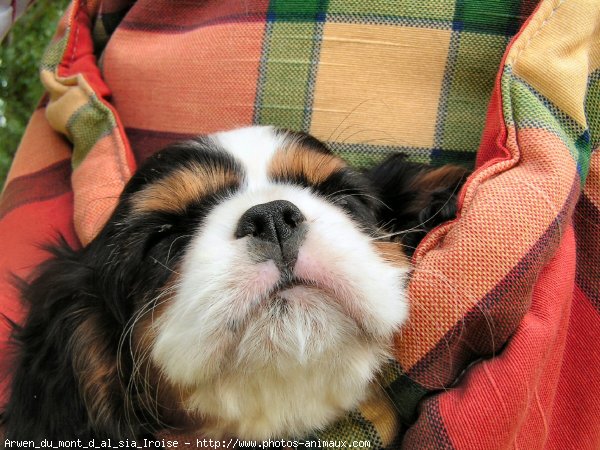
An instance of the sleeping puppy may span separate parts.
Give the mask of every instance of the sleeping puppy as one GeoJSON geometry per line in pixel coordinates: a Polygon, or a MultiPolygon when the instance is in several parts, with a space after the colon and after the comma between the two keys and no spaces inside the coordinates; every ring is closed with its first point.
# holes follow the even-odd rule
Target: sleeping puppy
{"type": "Polygon", "coordinates": [[[36,278],[22,289],[31,311],[24,325],[15,329],[18,352],[9,403],[2,416],[7,440],[73,439],[137,439],[167,428],[214,438],[233,436],[249,439],[302,436],[328,425],[358,405],[375,389],[377,372],[390,356],[391,340],[406,319],[408,310],[405,289],[409,264],[395,232],[419,225],[418,232],[454,215],[452,206],[432,220],[426,217],[432,195],[446,192],[445,205],[455,205],[454,195],[464,171],[440,185],[435,171],[392,157],[367,174],[356,172],[311,136],[264,127],[249,127],[176,144],[152,156],[129,181],[109,222],[86,248],[74,251],[64,243],[52,250],[54,257],[40,267],[36,278]]]}

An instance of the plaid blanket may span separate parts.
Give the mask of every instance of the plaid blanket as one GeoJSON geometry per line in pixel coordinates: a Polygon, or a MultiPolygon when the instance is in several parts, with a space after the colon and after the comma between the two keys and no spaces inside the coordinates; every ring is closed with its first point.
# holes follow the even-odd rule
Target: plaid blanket
{"type": "MultiPolygon", "coordinates": [[[[371,442],[371,448],[425,448],[474,449],[515,448],[600,449],[600,154],[600,3],[593,0],[405,0],[216,0],[176,2],[167,0],[76,0],[72,4],[43,60],[41,76],[49,95],[33,115],[12,168],[0,202],[1,269],[0,312],[18,321],[23,314],[6,274],[25,276],[46,256],[37,246],[62,233],[73,246],[89,242],[112,210],[119,192],[140,161],[172,140],[248,124],[273,124],[314,134],[357,166],[367,166],[392,152],[403,151],[414,160],[436,165],[453,161],[477,168],[460,193],[459,218],[432,231],[422,243],[413,258],[415,269],[409,287],[412,313],[408,324],[396,338],[395,357],[380,377],[388,395],[368,402],[313,438],[371,442]]],[[[1,324],[0,343],[7,340],[8,329],[1,324]]]]}

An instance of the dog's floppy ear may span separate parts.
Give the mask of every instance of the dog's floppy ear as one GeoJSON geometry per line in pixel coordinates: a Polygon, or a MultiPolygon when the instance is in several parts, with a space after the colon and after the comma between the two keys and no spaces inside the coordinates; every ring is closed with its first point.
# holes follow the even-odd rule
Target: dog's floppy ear
{"type": "Polygon", "coordinates": [[[54,257],[40,267],[39,275],[29,284],[24,284],[22,292],[30,312],[23,327],[15,326],[14,335],[16,353],[10,399],[2,418],[5,426],[6,438],[16,440],[71,439],[123,437],[130,436],[129,425],[124,417],[123,404],[124,390],[117,371],[117,350],[122,324],[94,289],[95,273],[92,265],[87,264],[84,251],[73,251],[64,242],[53,251],[54,257]]]}
{"type": "Polygon", "coordinates": [[[458,194],[469,173],[468,169],[455,165],[447,165],[437,168],[418,163],[408,162],[405,154],[394,154],[366,173],[379,193],[380,198],[384,204],[380,209],[378,218],[385,231],[391,233],[399,233],[397,238],[403,244],[408,255],[412,255],[420,242],[428,232],[443,222],[454,219],[456,215],[458,194]]]}

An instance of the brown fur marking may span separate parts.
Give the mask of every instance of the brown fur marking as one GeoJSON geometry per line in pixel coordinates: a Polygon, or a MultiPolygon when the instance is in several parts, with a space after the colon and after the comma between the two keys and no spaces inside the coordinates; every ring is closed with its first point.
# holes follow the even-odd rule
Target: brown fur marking
{"type": "Polygon", "coordinates": [[[452,165],[447,165],[421,174],[412,181],[412,187],[417,193],[416,197],[410,209],[416,213],[427,206],[431,200],[431,193],[438,189],[456,189],[456,196],[459,193],[460,183],[467,179],[468,174],[468,170],[460,166],[452,165]]]}
{"type": "Polygon", "coordinates": [[[201,198],[214,193],[221,189],[234,184],[238,181],[238,176],[234,172],[228,171],[221,167],[208,169],[197,164],[178,169],[164,178],[155,182],[134,194],[132,198],[133,212],[139,214],[156,211],[167,212],[183,212],[190,203],[201,198]]]}
{"type": "Polygon", "coordinates": [[[431,191],[435,189],[451,187],[458,184],[462,180],[466,179],[468,174],[468,170],[460,166],[452,165],[448,165],[432,170],[416,178],[414,184],[416,189],[420,191],[431,191]]]}
{"type": "Polygon", "coordinates": [[[403,250],[402,244],[398,242],[394,241],[374,241],[373,244],[376,250],[381,257],[387,262],[398,267],[407,267],[410,265],[408,260],[403,250]]]}
{"type": "Polygon", "coordinates": [[[300,176],[304,177],[312,184],[317,184],[324,181],[335,172],[346,167],[346,163],[340,158],[332,154],[320,153],[293,141],[277,152],[271,161],[268,171],[269,176],[279,180],[294,179],[300,176]]]}
{"type": "Polygon", "coordinates": [[[100,426],[105,423],[110,423],[113,417],[122,413],[121,401],[123,397],[123,387],[119,379],[114,351],[104,333],[102,323],[94,313],[90,312],[87,316],[86,320],[79,325],[71,337],[71,343],[73,350],[73,365],[74,371],[78,378],[80,392],[84,400],[89,415],[96,425],[100,426]]]}

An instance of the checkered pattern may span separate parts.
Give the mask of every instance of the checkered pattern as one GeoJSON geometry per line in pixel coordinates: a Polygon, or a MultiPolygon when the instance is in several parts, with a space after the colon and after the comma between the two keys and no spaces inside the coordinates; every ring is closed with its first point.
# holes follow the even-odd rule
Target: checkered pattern
{"type": "MultiPolygon", "coordinates": [[[[42,63],[42,78],[50,96],[33,116],[0,201],[0,231],[6,240],[0,268],[25,276],[45,256],[35,246],[59,230],[74,245],[89,242],[103,223],[136,165],[167,143],[187,137],[250,124],[273,124],[314,134],[356,166],[369,166],[391,152],[404,151],[411,159],[435,165],[453,162],[477,168],[461,192],[458,220],[433,230],[414,254],[415,269],[410,283],[411,317],[395,344],[395,357],[379,377],[386,394],[368,401],[336,424],[315,434],[312,439],[370,440],[373,448],[598,448],[600,444],[600,231],[600,128],[600,30],[600,4],[583,0],[494,0],[273,0],[174,2],[167,0],[74,1],[42,63]]],[[[22,316],[15,292],[3,285],[1,311],[17,320],[22,316]]]]}
{"type": "Polygon", "coordinates": [[[368,165],[390,153],[402,150],[417,160],[439,164],[452,160],[472,165],[484,124],[485,113],[497,69],[508,41],[535,2],[496,2],[482,12],[479,2],[430,2],[425,8],[422,1],[268,1],[189,4],[181,7],[179,29],[175,32],[172,23],[158,19],[172,12],[169,2],[137,3],[120,24],[121,40],[111,42],[103,60],[107,81],[114,91],[114,103],[120,111],[133,149],[139,159],[173,139],[249,123],[272,124],[312,133],[358,166],[368,165]],[[139,82],[137,99],[149,108],[165,109],[159,105],[183,89],[197,77],[223,83],[209,83],[192,102],[183,118],[179,116],[148,118],[135,112],[128,81],[133,75],[139,82]],[[159,55],[159,47],[147,52],[156,39],[165,40],[164,45],[184,49],[194,44],[200,47],[198,57],[190,60],[181,55],[172,54],[173,64],[177,64],[178,74],[170,73],[170,65],[159,71],[165,81],[163,87],[152,86],[156,74],[152,53],[159,55]],[[228,59],[242,53],[244,49],[240,70],[232,71],[228,59]],[[216,116],[213,98],[219,98],[222,105],[216,116]],[[133,48],[139,56],[125,65],[122,58],[130,59],[133,48]],[[120,110],[121,95],[130,105],[127,110],[120,110]]]}

